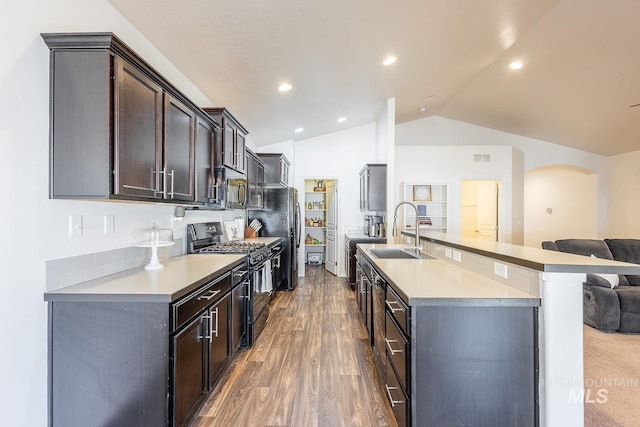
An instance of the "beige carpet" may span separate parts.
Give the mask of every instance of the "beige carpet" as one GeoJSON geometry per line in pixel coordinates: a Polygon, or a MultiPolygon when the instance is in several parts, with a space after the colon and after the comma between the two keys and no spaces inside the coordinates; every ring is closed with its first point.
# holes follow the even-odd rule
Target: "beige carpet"
{"type": "Polygon", "coordinates": [[[635,427],[640,426],[640,335],[636,334],[605,333],[584,325],[585,427],[635,427]]]}

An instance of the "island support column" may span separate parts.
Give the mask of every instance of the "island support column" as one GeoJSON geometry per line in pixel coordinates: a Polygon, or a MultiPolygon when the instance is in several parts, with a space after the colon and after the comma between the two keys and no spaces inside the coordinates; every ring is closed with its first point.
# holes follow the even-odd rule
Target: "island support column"
{"type": "Polygon", "coordinates": [[[567,426],[584,426],[583,324],[583,283],[586,279],[586,273],[558,273],[540,272],[540,291],[541,303],[539,320],[540,370],[539,384],[540,402],[540,425],[544,427],[567,426]]]}

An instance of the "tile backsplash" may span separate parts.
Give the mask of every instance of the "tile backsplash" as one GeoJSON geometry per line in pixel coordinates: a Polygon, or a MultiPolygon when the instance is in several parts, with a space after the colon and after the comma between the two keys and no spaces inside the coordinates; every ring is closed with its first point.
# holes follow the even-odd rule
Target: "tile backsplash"
{"type": "MultiPolygon", "coordinates": [[[[130,247],[46,261],[46,291],[51,291],[102,277],[127,270],[136,268],[146,265],[150,258],[150,248],[130,247]]],[[[167,258],[184,254],[184,246],[183,239],[176,239],[173,246],[158,249],[158,256],[161,260],[167,258]]]]}

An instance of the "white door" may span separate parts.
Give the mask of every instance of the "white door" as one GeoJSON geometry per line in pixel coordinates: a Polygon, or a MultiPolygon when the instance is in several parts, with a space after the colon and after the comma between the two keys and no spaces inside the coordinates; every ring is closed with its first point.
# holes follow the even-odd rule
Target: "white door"
{"type": "Polygon", "coordinates": [[[498,241],[498,183],[495,181],[478,182],[477,191],[477,238],[495,241],[498,241]]]}
{"type": "Polygon", "coordinates": [[[326,185],[326,248],[325,269],[335,275],[337,275],[337,244],[336,240],[337,232],[338,207],[337,188],[337,181],[328,181],[326,185]]]}

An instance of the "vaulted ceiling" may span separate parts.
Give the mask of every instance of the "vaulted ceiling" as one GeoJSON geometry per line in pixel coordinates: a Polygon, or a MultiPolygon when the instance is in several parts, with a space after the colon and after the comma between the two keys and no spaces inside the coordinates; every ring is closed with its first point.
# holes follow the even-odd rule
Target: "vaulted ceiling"
{"type": "Polygon", "coordinates": [[[226,106],[250,130],[250,138],[257,146],[293,139],[304,139],[377,120],[387,98],[396,98],[396,124],[436,115],[606,155],[640,150],[640,105],[640,70],[640,0],[398,0],[394,2],[378,0],[335,0],[313,1],[273,0],[109,0],[111,4],[155,45],[176,66],[217,106],[226,106]],[[382,60],[389,55],[397,57],[397,63],[383,67],[382,60]],[[287,81],[293,88],[282,94],[277,87],[287,81]],[[517,60],[524,64],[520,70],[510,69],[508,64],[517,60]],[[295,128],[304,128],[304,132],[294,133],[295,128]]]}

